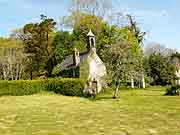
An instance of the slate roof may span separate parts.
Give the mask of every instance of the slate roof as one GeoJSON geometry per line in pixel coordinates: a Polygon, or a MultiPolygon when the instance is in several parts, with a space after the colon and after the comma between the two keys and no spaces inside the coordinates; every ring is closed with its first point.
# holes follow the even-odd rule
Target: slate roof
{"type": "MultiPolygon", "coordinates": [[[[70,69],[75,68],[80,65],[76,65],[73,60],[73,55],[71,55],[67,57],[59,66],[60,70],[70,69]]],[[[89,52],[90,51],[86,51],[84,52],[79,54],[80,59],[80,63],[79,64],[86,59],[87,59],[89,52]]],[[[96,36],[92,33],[91,28],[87,35],[89,37],[93,37],[96,36]]]]}
{"type": "MultiPolygon", "coordinates": [[[[61,69],[59,70],[72,69],[78,67],[79,65],[76,66],[74,63],[73,59],[73,55],[69,55],[71,56],[66,57],[66,59],[61,63],[59,67],[61,69]]],[[[80,59],[80,63],[86,59],[87,59],[88,55],[88,52],[84,52],[79,54],[80,59]]]]}

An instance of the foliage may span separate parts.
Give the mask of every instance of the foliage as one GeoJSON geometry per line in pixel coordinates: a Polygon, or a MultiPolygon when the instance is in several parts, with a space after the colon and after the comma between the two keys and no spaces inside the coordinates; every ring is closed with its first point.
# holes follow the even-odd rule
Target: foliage
{"type": "Polygon", "coordinates": [[[144,73],[143,64],[143,54],[142,49],[140,43],[138,43],[138,39],[136,37],[128,28],[129,27],[124,27],[120,28],[116,28],[116,34],[113,36],[115,40],[113,41],[116,41],[112,44],[106,45],[106,47],[107,48],[103,49],[103,58],[106,63],[108,70],[108,71],[111,76],[112,80],[116,86],[116,90],[118,90],[118,88],[122,82],[126,82],[126,83],[132,79],[134,79],[137,81],[139,81],[142,77],[144,73]]]}
{"type": "Polygon", "coordinates": [[[171,59],[175,58],[179,58],[180,60],[180,53],[176,52],[174,53],[172,53],[171,58],[171,59]]]}
{"type": "Polygon", "coordinates": [[[107,49],[106,46],[109,45],[114,44],[118,41],[117,40],[120,36],[119,28],[116,26],[115,25],[111,26],[110,25],[106,23],[104,26],[103,24],[102,31],[99,35],[99,37],[97,41],[97,53],[103,61],[106,61],[105,57],[106,55],[105,50],[107,49]]]}
{"type": "Polygon", "coordinates": [[[23,72],[23,66],[24,58],[23,49],[23,45],[22,41],[18,40],[19,39],[7,38],[0,38],[0,78],[4,80],[18,80],[22,78],[23,72]]]}
{"type": "Polygon", "coordinates": [[[63,62],[61,61],[64,60],[66,56],[70,55],[70,53],[71,55],[73,50],[72,43],[72,37],[69,33],[69,32],[64,31],[60,31],[56,33],[54,39],[53,44],[55,47],[56,60],[59,62],[63,62]]]}
{"type": "Polygon", "coordinates": [[[70,78],[78,78],[80,74],[79,71],[79,67],[76,68],[63,70],[57,73],[59,74],[56,74],[62,77],[67,78],[69,77],[70,78]]]}
{"type": "Polygon", "coordinates": [[[112,56],[111,54],[107,53],[108,49],[110,49],[106,46],[112,46],[113,43],[115,46],[119,44],[129,44],[129,51],[128,53],[131,58],[128,60],[131,60],[130,69],[129,74],[131,71],[131,76],[128,76],[137,80],[141,78],[144,73],[143,66],[143,54],[142,50],[141,45],[144,35],[140,30],[137,25],[138,24],[132,24],[133,28],[130,29],[129,26],[127,26],[120,28],[118,26],[110,25],[101,18],[90,14],[79,12],[73,12],[73,14],[64,19],[64,24],[65,24],[72,27],[70,28],[73,28],[73,33],[76,35],[81,35],[78,39],[82,40],[84,43],[86,40],[86,35],[88,32],[90,28],[96,36],[97,46],[97,52],[104,62],[107,63],[109,62],[107,58],[109,55],[112,56]],[[140,36],[141,38],[141,43],[140,40],[140,36]]]}
{"type": "Polygon", "coordinates": [[[162,54],[158,53],[154,53],[150,55],[148,59],[146,59],[146,64],[145,68],[148,76],[152,77],[153,79],[152,84],[155,85],[163,85],[174,84],[176,79],[177,79],[176,75],[175,74],[176,69],[174,65],[170,63],[170,57],[168,56],[163,56],[162,54]]]}
{"type": "Polygon", "coordinates": [[[109,47],[106,52],[106,56],[107,62],[106,64],[108,69],[108,74],[112,75],[111,76],[112,82],[114,82],[116,86],[116,91],[114,97],[116,97],[116,94],[119,88],[121,82],[128,79],[128,78],[130,74],[130,69],[129,65],[131,64],[130,61],[127,60],[131,59],[129,57],[131,56],[129,51],[130,45],[122,42],[119,42],[119,44],[114,44],[110,46],[109,47]]]}
{"type": "Polygon", "coordinates": [[[77,42],[78,47],[80,44],[82,47],[78,49],[82,50],[86,48],[87,40],[87,33],[89,32],[90,28],[96,36],[97,46],[97,51],[99,55],[100,53],[103,48],[105,42],[106,44],[110,43],[110,40],[112,38],[108,36],[112,33],[113,29],[101,18],[94,15],[89,14],[80,12],[75,12],[71,14],[73,15],[68,16],[65,18],[64,19],[62,23],[67,27],[71,27],[69,28],[73,29],[72,34],[74,36],[74,40],[76,40],[76,42],[74,44],[77,42]],[[110,31],[112,32],[110,33],[108,33],[110,31]],[[82,45],[83,43],[84,45],[84,46],[82,45]]]}
{"type": "Polygon", "coordinates": [[[48,79],[48,81],[46,83],[46,89],[49,91],[55,91],[53,92],[58,93],[63,95],[72,96],[83,96],[84,84],[80,79],[66,78],[62,79],[58,78],[54,78],[56,79],[48,79]]]}
{"type": "Polygon", "coordinates": [[[60,31],[56,33],[54,38],[53,45],[55,48],[55,56],[57,63],[63,62],[61,61],[63,60],[68,56],[72,54],[74,50],[74,48],[78,49],[79,52],[83,52],[85,50],[86,46],[85,47],[86,43],[85,42],[80,40],[77,35],[73,34],[75,33],[70,34],[69,32],[65,31],[60,31]]]}
{"type": "Polygon", "coordinates": [[[180,85],[174,85],[176,86],[171,86],[166,89],[166,91],[165,95],[170,95],[175,96],[176,95],[180,95],[180,85]]]}
{"type": "Polygon", "coordinates": [[[89,66],[87,60],[84,60],[80,65],[80,78],[85,84],[88,79],[89,71],[89,66]]]}
{"type": "MultiPolygon", "coordinates": [[[[14,30],[11,34],[9,38],[0,38],[0,47],[14,48],[18,48],[22,49],[17,58],[13,56],[6,59],[3,55],[4,51],[0,51],[1,58],[0,59],[0,78],[5,80],[32,79],[53,77],[58,75],[63,77],[67,77],[71,74],[78,73],[74,76],[79,77],[78,69],[76,72],[69,70],[58,72],[57,64],[62,62],[65,58],[73,53],[75,47],[80,53],[86,51],[87,47],[87,32],[91,29],[96,36],[96,42],[97,54],[103,61],[107,65],[108,71],[111,77],[111,81],[118,86],[119,82],[125,82],[127,85],[130,81],[137,83],[143,78],[152,84],[156,85],[161,85],[174,84],[177,79],[175,72],[180,66],[179,61],[179,53],[171,55],[173,51],[170,49],[165,48],[158,44],[156,44],[155,53],[153,53],[154,48],[150,48],[143,53],[142,47],[146,32],[143,32],[139,26],[137,21],[130,15],[124,15],[121,13],[116,14],[117,20],[122,16],[126,18],[126,24],[122,25],[118,23],[115,26],[115,23],[109,21],[110,18],[104,18],[105,12],[111,10],[112,2],[111,0],[72,0],[71,14],[61,19],[61,23],[63,27],[62,31],[55,31],[56,23],[53,19],[43,15],[41,15],[41,21],[26,24],[23,28],[14,30]],[[73,32],[64,31],[63,29],[70,30],[73,32]],[[145,54],[146,58],[143,58],[145,54]]],[[[85,67],[81,67],[79,72],[83,71],[85,67]]],[[[81,75],[80,78],[84,78],[88,75],[81,75]]],[[[114,13],[109,15],[113,17],[114,13]]]]}
{"type": "Polygon", "coordinates": [[[133,33],[136,38],[138,43],[141,44],[143,43],[144,38],[146,34],[146,32],[142,32],[140,28],[139,26],[138,28],[137,22],[133,19],[131,15],[127,15],[127,17],[129,21],[129,27],[128,25],[129,30],[133,33]]]}
{"type": "Polygon", "coordinates": [[[30,95],[41,92],[42,91],[52,91],[63,95],[74,96],[83,96],[84,84],[80,79],[64,78],[55,78],[53,79],[48,79],[32,80],[28,80],[10,81],[0,81],[0,87],[1,85],[0,92],[0,96],[6,95],[19,96],[26,95],[30,95]]]}
{"type": "Polygon", "coordinates": [[[16,96],[29,95],[33,94],[38,93],[42,90],[44,90],[43,83],[43,81],[39,80],[28,81],[20,80],[18,81],[0,81],[0,87],[1,85],[0,92],[0,96],[7,95],[16,96]]]}
{"type": "Polygon", "coordinates": [[[179,70],[180,66],[180,53],[176,52],[174,54],[173,52],[170,56],[171,65],[172,63],[175,67],[177,72],[179,70]]]}
{"type": "Polygon", "coordinates": [[[22,41],[18,39],[8,38],[4,38],[0,37],[0,47],[3,48],[23,48],[23,42],[22,41]]]}
{"type": "MultiPolygon", "coordinates": [[[[108,22],[104,21],[102,16],[95,15],[90,13],[89,11],[85,12],[80,10],[72,12],[70,16],[65,17],[62,21],[64,26],[69,26],[73,29],[72,33],[67,32],[65,31],[61,31],[54,33],[55,24],[54,20],[43,15],[41,17],[41,22],[37,23],[31,23],[27,24],[23,27],[23,31],[21,30],[16,30],[11,36],[20,39],[24,42],[24,50],[26,54],[25,72],[29,73],[30,79],[36,78],[40,76],[51,76],[53,70],[57,63],[61,63],[68,55],[72,54],[74,48],[77,48],[80,52],[84,52],[87,47],[87,37],[86,35],[90,29],[91,29],[96,36],[97,46],[96,46],[98,54],[106,64],[108,61],[106,58],[106,51],[108,51],[107,45],[108,46],[122,44],[128,44],[129,46],[128,53],[131,58],[131,64],[130,68],[131,76],[135,79],[139,78],[143,72],[142,64],[143,59],[143,55],[141,47],[139,42],[139,38],[142,34],[135,21],[131,19],[131,25],[129,26],[119,27],[114,25],[110,25],[108,22]]],[[[88,7],[88,10],[92,10],[93,1],[91,7],[88,7]]],[[[99,1],[94,1],[95,3],[99,1]]],[[[96,7],[97,9],[100,7],[96,7]]]]}
{"type": "Polygon", "coordinates": [[[31,73],[36,72],[37,75],[39,75],[39,72],[46,71],[46,75],[51,77],[51,73],[53,68],[56,63],[55,64],[54,52],[54,48],[52,43],[53,39],[53,34],[56,23],[52,18],[47,18],[46,16],[42,15],[41,16],[41,22],[37,23],[30,23],[25,25],[23,29],[24,33],[24,37],[25,37],[23,41],[25,46],[24,49],[24,51],[27,55],[27,59],[28,57],[29,61],[30,62],[26,63],[27,67],[26,69],[30,74],[30,78],[32,79],[33,74],[31,73]]]}

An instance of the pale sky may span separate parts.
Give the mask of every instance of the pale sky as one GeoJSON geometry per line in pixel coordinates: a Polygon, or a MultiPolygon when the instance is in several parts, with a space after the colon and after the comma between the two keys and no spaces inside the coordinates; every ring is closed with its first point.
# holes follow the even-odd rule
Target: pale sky
{"type": "MultiPolygon", "coordinates": [[[[180,51],[180,27],[179,29],[180,21],[180,16],[179,12],[180,8],[180,0],[113,0],[114,9],[123,13],[129,13],[133,15],[142,29],[148,33],[146,37],[145,45],[151,42],[157,42],[162,44],[170,48],[176,48],[180,51]]],[[[59,18],[68,14],[68,7],[71,0],[0,0],[0,36],[8,36],[13,29],[20,28],[27,23],[38,21],[40,14],[44,14],[55,19],[57,21],[61,20],[59,18]]]]}

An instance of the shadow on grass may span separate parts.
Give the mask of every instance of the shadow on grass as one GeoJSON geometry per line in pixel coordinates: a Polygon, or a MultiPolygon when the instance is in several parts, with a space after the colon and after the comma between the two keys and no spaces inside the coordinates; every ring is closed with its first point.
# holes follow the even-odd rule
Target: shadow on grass
{"type": "Polygon", "coordinates": [[[108,101],[109,100],[110,101],[115,100],[119,100],[120,98],[121,97],[113,98],[113,96],[98,96],[94,98],[94,97],[87,98],[91,101],[100,101],[104,100],[108,101]]]}
{"type": "Polygon", "coordinates": [[[111,99],[115,99],[111,96],[104,96],[102,97],[98,97],[94,99],[96,100],[102,100],[111,99]]]}

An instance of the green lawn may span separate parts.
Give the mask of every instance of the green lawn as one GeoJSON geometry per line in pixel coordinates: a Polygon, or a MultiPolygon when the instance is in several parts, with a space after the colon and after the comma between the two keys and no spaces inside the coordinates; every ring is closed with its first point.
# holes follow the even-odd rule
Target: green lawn
{"type": "Polygon", "coordinates": [[[8,96],[0,97],[0,135],[154,135],[180,135],[180,96],[174,97],[163,96],[164,90],[157,88],[153,88],[145,90],[124,90],[120,91],[121,95],[120,99],[111,99],[112,93],[105,94],[100,96],[96,101],[88,99],[75,97],[69,97],[52,94],[41,94],[30,96],[8,96]]]}

